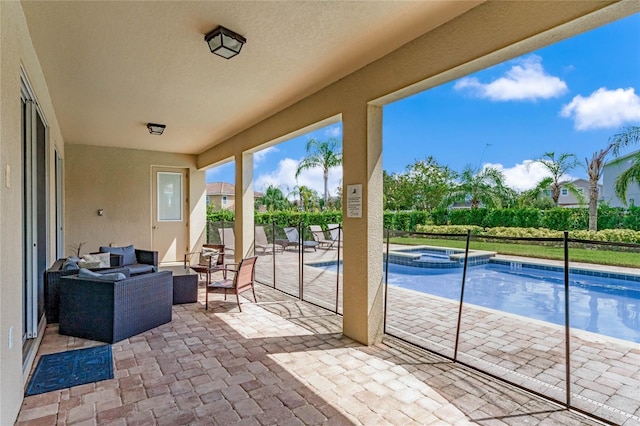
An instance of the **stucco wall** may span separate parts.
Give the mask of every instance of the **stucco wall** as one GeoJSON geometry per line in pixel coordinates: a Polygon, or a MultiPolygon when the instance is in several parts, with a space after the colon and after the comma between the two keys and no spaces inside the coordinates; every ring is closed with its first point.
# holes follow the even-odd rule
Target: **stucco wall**
{"type": "MultiPolygon", "coordinates": [[[[380,253],[382,249],[382,174],[379,170],[382,156],[378,151],[380,129],[374,123],[382,118],[368,106],[379,106],[444,83],[598,26],[637,10],[637,5],[631,2],[573,1],[508,2],[491,1],[482,4],[349,75],[209,149],[198,157],[198,166],[204,168],[230,157],[241,158],[244,151],[255,151],[258,146],[266,147],[288,135],[297,134],[300,129],[343,117],[343,187],[352,184],[363,184],[363,218],[349,220],[344,210],[344,333],[363,343],[376,342],[382,310],[380,295],[380,253]]],[[[242,239],[236,234],[236,244],[242,239]]]]}
{"type": "MultiPolygon", "coordinates": [[[[52,188],[54,170],[51,166],[55,147],[64,155],[63,141],[46,84],[33,48],[20,3],[1,1],[0,8],[0,203],[0,424],[5,425],[13,424],[21,404],[23,392],[23,365],[21,335],[22,325],[22,231],[24,225],[21,188],[22,174],[20,71],[21,64],[34,90],[36,98],[49,127],[49,140],[48,155],[50,160],[48,170],[49,188],[52,188]],[[13,347],[9,349],[9,331],[13,327],[13,347]],[[7,165],[9,170],[7,179],[7,165]]],[[[48,262],[50,263],[55,243],[54,231],[55,211],[49,208],[48,262]]],[[[49,207],[55,200],[49,199],[49,207]]],[[[45,169],[38,173],[47,173],[45,169]]]]}
{"type": "Polygon", "coordinates": [[[615,182],[621,174],[629,168],[632,162],[632,158],[625,157],[617,161],[611,162],[605,165],[603,169],[603,199],[612,207],[627,207],[632,204],[636,206],[640,206],[640,186],[636,183],[631,183],[628,187],[626,194],[627,204],[624,204],[620,198],[616,195],[615,188],[615,182]]]}
{"type": "Polygon", "coordinates": [[[98,250],[99,246],[108,244],[123,245],[133,244],[137,247],[149,249],[152,247],[152,177],[151,170],[152,166],[184,167],[189,169],[190,195],[190,245],[192,249],[203,243],[206,217],[205,172],[196,170],[195,165],[196,157],[191,155],[165,153],[128,149],[110,148],[76,144],[67,144],[65,176],[66,187],[65,202],[66,211],[65,220],[65,254],[73,254],[72,245],[82,242],[87,242],[82,248],[82,254],[98,250]],[[99,216],[95,213],[100,209],[104,209],[104,216],[99,216]]]}

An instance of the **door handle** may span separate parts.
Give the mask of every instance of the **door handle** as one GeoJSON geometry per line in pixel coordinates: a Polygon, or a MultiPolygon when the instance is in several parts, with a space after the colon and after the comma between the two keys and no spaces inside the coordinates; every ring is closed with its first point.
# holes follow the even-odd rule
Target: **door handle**
{"type": "Polygon", "coordinates": [[[157,227],[159,226],[153,226],[152,229],[154,229],[154,230],[159,228],[157,227]]]}

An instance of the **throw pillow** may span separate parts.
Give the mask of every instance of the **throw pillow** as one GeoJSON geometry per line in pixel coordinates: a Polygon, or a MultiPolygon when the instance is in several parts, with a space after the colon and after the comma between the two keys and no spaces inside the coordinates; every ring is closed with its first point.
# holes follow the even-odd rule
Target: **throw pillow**
{"type": "Polygon", "coordinates": [[[214,266],[217,264],[218,260],[219,251],[215,249],[207,248],[202,247],[199,258],[199,265],[204,266],[214,266]]]}
{"type": "Polygon", "coordinates": [[[79,269],[78,262],[70,259],[67,259],[63,264],[61,268],[62,271],[72,271],[77,270],[79,269]]]}
{"type": "Polygon", "coordinates": [[[123,263],[121,266],[131,265],[137,263],[134,245],[131,245],[123,247],[115,247],[101,246],[99,249],[100,252],[118,254],[123,256],[123,263]]]}
{"type": "Polygon", "coordinates": [[[110,257],[109,253],[97,253],[95,254],[91,254],[83,255],[82,259],[86,262],[99,262],[99,268],[106,268],[110,267],[110,257]]]}
{"type": "Polygon", "coordinates": [[[125,274],[121,273],[107,273],[103,274],[96,272],[90,270],[82,267],[79,271],[78,276],[79,278],[92,279],[96,279],[106,281],[117,281],[126,279],[125,274]]]}

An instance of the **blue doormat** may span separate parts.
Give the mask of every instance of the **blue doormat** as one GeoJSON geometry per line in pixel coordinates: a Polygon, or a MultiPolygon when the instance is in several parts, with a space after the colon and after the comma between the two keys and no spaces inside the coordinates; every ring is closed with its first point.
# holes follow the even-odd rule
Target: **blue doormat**
{"type": "Polygon", "coordinates": [[[68,351],[47,355],[43,355],[40,359],[24,395],[29,396],[89,383],[113,378],[113,366],[111,345],[103,345],[94,347],[68,351]]]}

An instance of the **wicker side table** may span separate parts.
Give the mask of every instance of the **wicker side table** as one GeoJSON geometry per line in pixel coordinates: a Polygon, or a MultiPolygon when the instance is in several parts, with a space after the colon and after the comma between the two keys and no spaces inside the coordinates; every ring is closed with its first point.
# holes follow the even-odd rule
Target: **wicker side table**
{"type": "Polygon", "coordinates": [[[172,272],[173,276],[173,304],[195,303],[198,299],[198,274],[188,267],[186,268],[181,265],[179,266],[163,266],[158,269],[161,271],[167,270],[172,272]]]}

